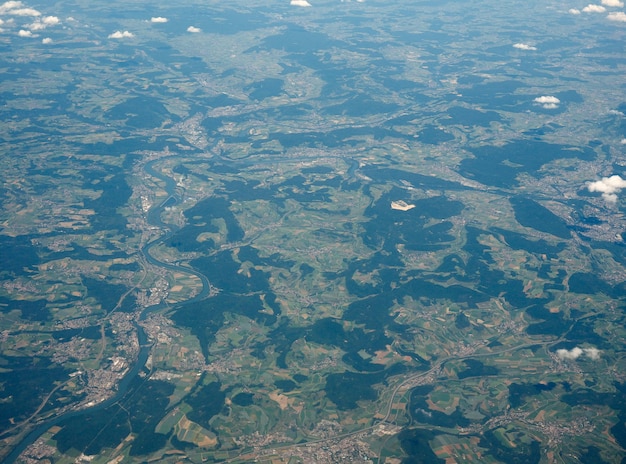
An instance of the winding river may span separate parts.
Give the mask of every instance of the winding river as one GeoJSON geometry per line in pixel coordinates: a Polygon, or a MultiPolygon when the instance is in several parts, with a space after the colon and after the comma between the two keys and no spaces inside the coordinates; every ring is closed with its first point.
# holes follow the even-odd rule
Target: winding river
{"type": "MultiPolygon", "coordinates": [[[[12,463],[16,461],[24,450],[52,427],[69,418],[88,414],[109,406],[123,399],[130,384],[145,366],[152,347],[144,330],[139,324],[135,322],[140,350],[133,366],[119,383],[117,392],[113,396],[98,404],[84,409],[69,411],[46,421],[38,425],[17,444],[3,462],[12,463]]],[[[175,226],[162,222],[161,215],[165,207],[175,204],[179,201],[177,194],[175,181],[154,169],[154,165],[168,158],[161,158],[148,162],[144,167],[145,173],[161,180],[165,183],[165,189],[168,195],[167,199],[159,204],[151,207],[147,214],[148,223],[165,231],[160,237],[144,245],[140,251],[148,263],[173,271],[196,275],[202,282],[203,288],[197,295],[181,304],[193,302],[206,298],[209,294],[210,286],[208,279],[201,273],[191,268],[160,261],[151,256],[150,249],[168,239],[176,230],[175,226]]],[[[149,313],[163,308],[165,304],[162,303],[144,308],[139,316],[139,320],[144,320],[149,313]]]]}
{"type": "MultiPolygon", "coordinates": [[[[164,209],[180,201],[176,183],[173,179],[154,169],[155,164],[160,163],[169,158],[178,158],[177,154],[149,161],[143,168],[145,173],[164,182],[168,197],[158,205],[153,205],[147,213],[147,220],[150,225],[157,227],[166,232],[159,237],[143,246],[140,251],[146,261],[153,265],[167,269],[171,271],[193,274],[201,280],[203,288],[196,296],[178,305],[183,305],[201,300],[209,296],[210,290],[210,283],[206,276],[192,268],[164,262],[156,259],[149,253],[151,249],[171,237],[178,230],[175,225],[164,223],[161,218],[164,209]]],[[[33,443],[53,426],[68,418],[85,415],[109,406],[123,399],[130,384],[145,366],[152,347],[144,330],[139,324],[135,322],[140,350],[134,365],[119,383],[117,392],[111,397],[104,401],[86,409],[69,411],[42,423],[37,426],[19,442],[3,462],[12,463],[16,461],[24,450],[33,443]]],[[[348,165],[347,178],[353,178],[359,166],[359,162],[347,157],[342,158],[348,165]]],[[[138,320],[144,320],[149,313],[164,308],[165,302],[144,308],[139,316],[138,320]]],[[[272,164],[287,162],[291,163],[298,162],[298,159],[288,158],[280,160],[272,159],[266,162],[272,164]]],[[[231,164],[241,165],[241,162],[235,162],[231,164]]],[[[301,161],[307,161],[304,157],[301,161]]]]}

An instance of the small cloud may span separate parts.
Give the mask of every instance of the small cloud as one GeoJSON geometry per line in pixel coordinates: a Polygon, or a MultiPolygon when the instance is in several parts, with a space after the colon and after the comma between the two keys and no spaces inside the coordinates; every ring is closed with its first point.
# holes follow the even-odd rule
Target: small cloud
{"type": "Polygon", "coordinates": [[[291,0],[290,5],[292,6],[307,7],[311,7],[312,5],[306,0],[291,0]]]}
{"type": "Polygon", "coordinates": [[[600,5],[592,4],[588,5],[582,9],[583,12],[590,13],[601,13],[606,11],[606,8],[600,5]]]}
{"type": "Polygon", "coordinates": [[[50,44],[54,41],[50,38],[49,37],[42,39],[42,44],[50,44]]]}
{"type": "Polygon", "coordinates": [[[601,0],[602,5],[604,5],[610,7],[623,7],[624,5],[623,1],[619,0],[601,0]]]}
{"type": "Polygon", "coordinates": [[[108,36],[108,38],[113,39],[132,38],[134,37],[134,34],[128,31],[116,31],[108,36]]]}
{"type": "Polygon", "coordinates": [[[614,175],[609,177],[603,177],[601,180],[587,183],[587,188],[589,192],[601,192],[604,200],[609,203],[614,203],[618,200],[617,194],[624,188],[626,188],[626,180],[622,179],[619,175],[614,175]]]}
{"type": "Polygon", "coordinates": [[[23,37],[33,37],[33,35],[32,31],[28,30],[22,30],[24,29],[20,30],[19,29],[18,36],[23,37]]]}
{"type": "Polygon", "coordinates": [[[0,5],[0,14],[4,14],[11,10],[23,7],[23,3],[20,1],[8,1],[0,5]]]}
{"type": "Polygon", "coordinates": [[[581,355],[585,355],[592,360],[598,360],[600,357],[600,350],[594,347],[586,348],[575,347],[570,350],[564,349],[559,349],[555,352],[559,358],[563,360],[574,360],[578,359],[581,355]]]}
{"type": "Polygon", "coordinates": [[[592,348],[587,348],[583,349],[584,352],[586,356],[587,356],[592,360],[598,360],[600,357],[600,350],[594,347],[590,347],[592,348]]]}
{"type": "Polygon", "coordinates": [[[53,26],[59,24],[60,22],[59,18],[54,16],[48,16],[36,21],[29,25],[28,28],[34,31],[38,30],[42,30],[49,26],[53,26]]]}
{"type": "Polygon", "coordinates": [[[563,360],[575,360],[583,354],[583,350],[579,347],[575,347],[570,350],[564,349],[558,349],[556,352],[558,357],[563,360]]]}
{"type": "Polygon", "coordinates": [[[9,10],[6,14],[17,16],[31,16],[36,17],[41,15],[41,14],[38,10],[31,8],[22,8],[18,9],[9,10]]]}
{"type": "Polygon", "coordinates": [[[164,17],[152,17],[151,20],[152,23],[167,23],[168,21],[168,19],[164,17]]]}
{"type": "Polygon", "coordinates": [[[614,12],[608,14],[607,17],[609,20],[619,22],[626,22],[626,13],[622,12],[614,12]]]}
{"type": "Polygon", "coordinates": [[[515,48],[523,50],[528,50],[533,51],[537,50],[537,48],[528,44],[522,43],[517,43],[512,46],[515,48]]]}
{"type": "Polygon", "coordinates": [[[535,102],[540,103],[551,103],[556,104],[560,103],[560,101],[557,97],[551,96],[542,96],[534,99],[535,102]]]}
{"type": "Polygon", "coordinates": [[[187,32],[193,33],[197,33],[201,32],[201,29],[197,27],[191,26],[190,25],[187,29],[187,32]]]}
{"type": "Polygon", "coordinates": [[[551,96],[542,96],[534,99],[534,102],[539,104],[545,109],[553,109],[558,108],[560,101],[557,97],[551,96]]]}
{"type": "Polygon", "coordinates": [[[8,1],[0,5],[0,14],[5,14],[17,16],[39,16],[42,14],[40,12],[32,8],[24,7],[24,4],[20,1],[8,1]]]}
{"type": "Polygon", "coordinates": [[[573,15],[580,15],[581,13],[581,11],[577,9],[573,8],[570,8],[568,12],[573,15]]]}
{"type": "Polygon", "coordinates": [[[621,139],[620,144],[625,145],[626,145],[626,138],[622,138],[624,139],[621,139]]]}
{"type": "Polygon", "coordinates": [[[43,18],[42,18],[41,22],[44,24],[49,25],[47,26],[56,25],[60,23],[60,22],[59,18],[55,16],[47,16],[43,18]]]}

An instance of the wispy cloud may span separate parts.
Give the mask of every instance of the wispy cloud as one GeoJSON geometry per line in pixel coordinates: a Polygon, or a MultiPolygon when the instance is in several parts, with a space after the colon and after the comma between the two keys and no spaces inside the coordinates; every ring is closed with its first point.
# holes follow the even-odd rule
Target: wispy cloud
{"type": "Polygon", "coordinates": [[[606,11],[606,8],[600,5],[594,4],[590,4],[588,5],[582,9],[583,12],[590,13],[601,13],[606,11]]]}
{"type": "Polygon", "coordinates": [[[569,13],[575,15],[580,15],[581,13],[581,11],[575,8],[572,8],[568,10],[569,13]]]}
{"type": "Polygon", "coordinates": [[[607,15],[607,18],[612,21],[621,22],[626,22],[626,13],[622,12],[612,12],[607,15]]]}
{"type": "Polygon", "coordinates": [[[557,108],[560,102],[560,101],[557,97],[553,96],[541,96],[534,99],[534,102],[539,104],[545,109],[553,109],[557,108]]]}
{"type": "Polygon", "coordinates": [[[113,39],[133,38],[135,35],[132,33],[128,31],[116,31],[108,36],[108,38],[113,39]]]}
{"type": "Polygon", "coordinates": [[[8,12],[7,11],[15,9],[20,8],[24,5],[21,1],[7,1],[0,5],[0,14],[5,14],[8,12]]]}
{"type": "Polygon", "coordinates": [[[162,17],[152,17],[151,20],[152,23],[166,23],[168,22],[168,18],[162,17]]]}
{"type": "Polygon", "coordinates": [[[515,48],[523,50],[527,50],[534,51],[538,49],[534,46],[524,43],[516,43],[512,46],[515,48]]]}
{"type": "Polygon", "coordinates": [[[29,16],[36,17],[41,15],[41,14],[38,10],[31,8],[20,8],[22,9],[10,10],[9,14],[17,16],[29,16]]]}
{"type": "Polygon", "coordinates": [[[15,1],[11,0],[3,3],[0,7],[0,14],[4,14],[18,16],[40,16],[41,14],[38,10],[31,8],[25,7],[21,1],[15,1]]]}
{"type": "Polygon", "coordinates": [[[626,188],[626,180],[622,179],[619,175],[615,175],[608,177],[604,177],[600,180],[587,183],[587,189],[591,192],[602,192],[602,198],[609,203],[615,203],[618,198],[617,194],[624,188],[626,188]]]}
{"type": "Polygon", "coordinates": [[[187,32],[196,33],[202,32],[201,31],[201,29],[197,27],[193,26],[189,26],[187,29],[187,32]]]}

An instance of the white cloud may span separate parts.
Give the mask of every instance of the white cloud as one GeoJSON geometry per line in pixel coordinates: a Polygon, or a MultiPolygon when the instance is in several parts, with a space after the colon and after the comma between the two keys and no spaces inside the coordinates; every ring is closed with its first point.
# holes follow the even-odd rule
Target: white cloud
{"type": "Polygon", "coordinates": [[[22,8],[18,9],[9,10],[6,14],[17,16],[31,16],[36,17],[41,15],[41,14],[38,10],[31,8],[22,8]]]}
{"type": "Polygon", "coordinates": [[[522,43],[516,43],[512,46],[515,48],[523,50],[529,50],[533,51],[538,49],[537,48],[528,44],[522,43]]]}
{"type": "Polygon", "coordinates": [[[27,27],[34,31],[38,30],[42,30],[49,26],[58,25],[60,22],[59,18],[54,16],[47,16],[43,18],[34,22],[27,27]]]}
{"type": "Polygon", "coordinates": [[[607,15],[607,18],[612,21],[622,22],[626,22],[626,13],[622,12],[612,12],[607,15]]]}
{"type": "Polygon", "coordinates": [[[625,145],[626,145],[626,138],[622,138],[624,139],[621,139],[620,144],[625,145]]]}
{"type": "Polygon", "coordinates": [[[618,200],[617,194],[624,188],[626,188],[626,180],[622,179],[619,175],[615,175],[608,177],[603,177],[601,180],[587,183],[588,192],[601,192],[604,200],[610,203],[614,203],[618,200]]]}
{"type": "Polygon", "coordinates": [[[164,17],[152,17],[151,20],[152,23],[167,23],[168,21],[168,19],[164,17]]]}
{"type": "Polygon", "coordinates": [[[624,5],[624,3],[620,0],[601,0],[602,5],[604,5],[610,7],[623,7],[624,5]]]}
{"type": "Polygon", "coordinates": [[[584,353],[592,360],[598,360],[600,357],[600,350],[594,347],[590,348],[587,348],[583,349],[584,353]]]}
{"type": "Polygon", "coordinates": [[[582,9],[583,12],[590,13],[601,13],[606,11],[606,8],[600,5],[592,4],[588,5],[582,9]]]}
{"type": "Polygon", "coordinates": [[[290,5],[294,6],[305,7],[311,7],[311,4],[306,0],[291,0],[290,5]]]}
{"type": "Polygon", "coordinates": [[[40,16],[40,12],[32,8],[24,7],[24,4],[20,1],[8,1],[0,5],[0,14],[5,14],[19,16],[40,16]]]}
{"type": "Polygon", "coordinates": [[[560,103],[560,101],[557,97],[551,96],[542,96],[534,99],[535,102],[540,103],[551,103],[556,104],[560,103]]]}
{"type": "Polygon", "coordinates": [[[41,22],[47,25],[56,25],[60,23],[60,21],[58,17],[54,16],[47,16],[43,18],[42,18],[41,22]]]}
{"type": "Polygon", "coordinates": [[[586,348],[575,347],[570,350],[564,349],[559,349],[555,352],[559,358],[563,360],[575,360],[584,354],[592,360],[598,360],[600,357],[600,350],[594,347],[586,348]]]}
{"type": "Polygon", "coordinates": [[[193,26],[189,26],[187,29],[187,31],[193,33],[197,33],[201,32],[201,29],[193,26]]]}
{"type": "Polygon", "coordinates": [[[564,349],[559,349],[556,351],[557,355],[560,359],[573,360],[575,360],[583,354],[583,350],[579,347],[575,347],[570,350],[564,349]]]}
{"type": "Polygon", "coordinates": [[[108,38],[113,39],[132,38],[134,37],[134,34],[128,31],[116,31],[108,36],[108,38]]]}
{"type": "Polygon", "coordinates": [[[42,40],[42,44],[50,44],[54,41],[51,38],[47,37],[43,39],[42,40]]]}
{"type": "Polygon", "coordinates": [[[570,8],[568,12],[573,15],[580,15],[581,13],[581,11],[577,9],[573,8],[571,10],[570,8]]]}
{"type": "Polygon", "coordinates": [[[542,96],[534,99],[534,102],[540,104],[545,109],[553,109],[558,108],[560,101],[557,97],[551,96],[542,96]]]}
{"type": "Polygon", "coordinates": [[[19,29],[18,36],[23,37],[33,37],[33,33],[29,30],[22,30],[24,29],[20,30],[19,29]]]}
{"type": "Polygon", "coordinates": [[[13,9],[20,8],[24,5],[21,1],[8,1],[0,5],[0,13],[6,13],[6,11],[13,9]]]}

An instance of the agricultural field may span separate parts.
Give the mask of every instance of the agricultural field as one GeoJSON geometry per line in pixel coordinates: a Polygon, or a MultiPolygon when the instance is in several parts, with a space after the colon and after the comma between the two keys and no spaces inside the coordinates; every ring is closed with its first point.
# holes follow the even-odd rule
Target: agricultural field
{"type": "Polygon", "coordinates": [[[64,4],[9,2],[0,5],[1,135],[0,154],[0,459],[4,462],[121,462],[410,463],[518,463],[621,462],[626,460],[626,225],[622,189],[626,188],[626,99],[624,92],[626,21],[621,3],[610,0],[586,7],[565,2],[450,2],[307,1],[210,3],[116,2],[94,5],[80,0],[64,4]]]}

